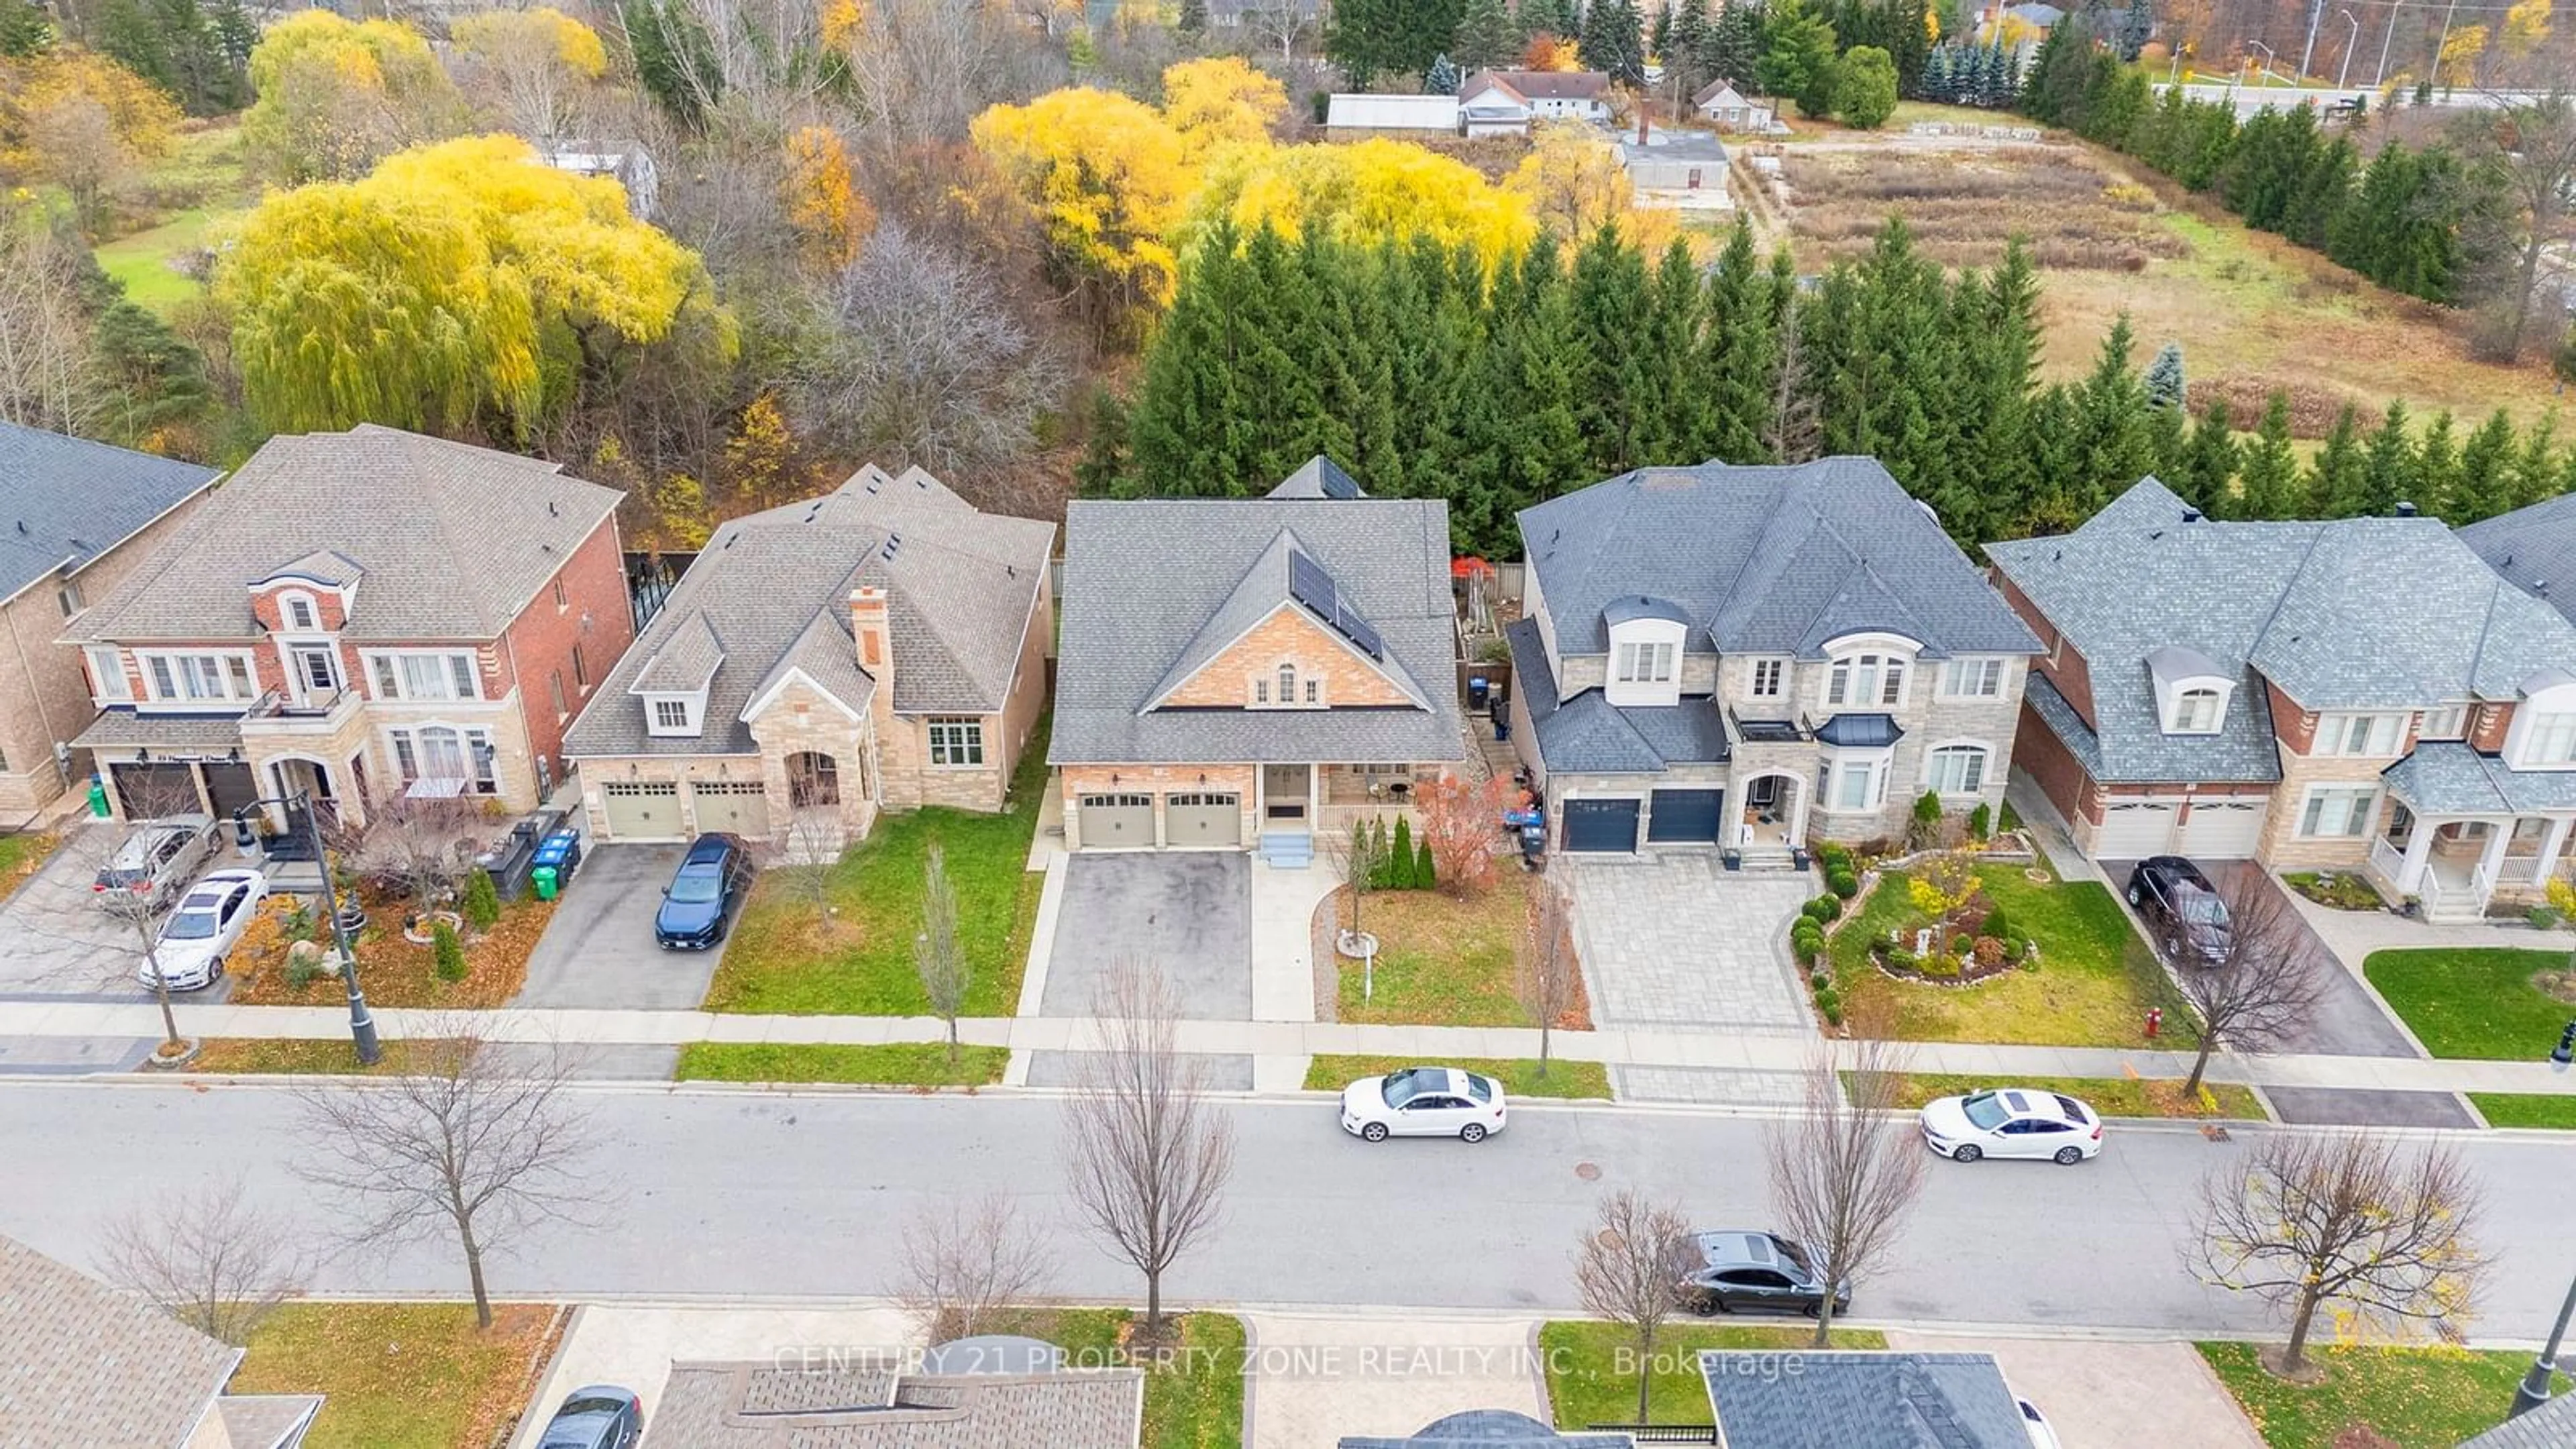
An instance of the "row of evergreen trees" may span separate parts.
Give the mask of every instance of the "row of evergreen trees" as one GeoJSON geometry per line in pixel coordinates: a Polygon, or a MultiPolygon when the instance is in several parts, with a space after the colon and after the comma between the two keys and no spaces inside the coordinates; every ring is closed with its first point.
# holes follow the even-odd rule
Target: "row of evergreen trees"
{"type": "Polygon", "coordinates": [[[1946,104],[1998,109],[2010,108],[2018,102],[2022,80],[2016,51],[2006,47],[1999,30],[1993,42],[1984,46],[1946,41],[1930,49],[1913,94],[1915,98],[1946,104]]]}
{"type": "Polygon", "coordinates": [[[2576,485],[2576,449],[2560,449],[2550,421],[2522,436],[2501,410],[2464,438],[2447,413],[2417,431],[2397,405],[2371,430],[2348,408],[2309,465],[2297,462],[2286,399],[2275,393],[2257,429],[2240,437],[2221,400],[2190,416],[2181,355],[2169,346],[2142,372],[2125,318],[2111,331],[2088,377],[2040,386],[2037,272],[2018,244],[1992,271],[1944,275],[1892,218],[1871,251],[1802,288],[1784,251],[1764,260],[1740,224],[1713,268],[1700,269],[1680,243],[1654,262],[1605,230],[1569,259],[1545,239],[1487,273],[1472,253],[1427,240],[1363,248],[1311,233],[1213,231],[1187,264],[1173,309],[1150,348],[1132,410],[1105,400],[1080,475],[1085,491],[1116,496],[1246,496],[1262,492],[1317,452],[1345,463],[1375,494],[1446,497],[1457,548],[1507,557],[1519,551],[1513,516],[1534,503],[1641,465],[1799,461],[1826,454],[1874,455],[1965,544],[2068,529],[2150,471],[2215,517],[2271,519],[2385,514],[2401,499],[2458,523],[2493,515],[2576,485]]]}
{"type": "Polygon", "coordinates": [[[2444,305],[2459,302],[2464,281],[2479,259],[2471,251],[2474,229],[2462,225],[2474,214],[2504,205],[2491,180],[2439,142],[2415,149],[2389,142],[2365,169],[2350,138],[2325,132],[2312,105],[2263,110],[2240,124],[2232,104],[2188,99],[2178,86],[2157,97],[2147,77],[2095,44],[2082,21],[2071,21],[2054,28],[2034,59],[2021,101],[2025,113],[2131,155],[2191,190],[2212,195],[2251,227],[2288,237],[2391,289],[2444,305]]]}

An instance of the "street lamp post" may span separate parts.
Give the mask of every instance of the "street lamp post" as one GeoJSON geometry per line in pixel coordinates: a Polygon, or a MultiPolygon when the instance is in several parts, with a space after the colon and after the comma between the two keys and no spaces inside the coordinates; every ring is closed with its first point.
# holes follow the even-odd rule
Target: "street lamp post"
{"type": "Polygon", "coordinates": [[[2377,91],[2385,82],[2386,66],[2399,14],[2405,0],[2395,0],[2390,8],[2388,26],[2383,38],[2383,46],[2373,78],[2372,88],[2377,91]]]}
{"type": "Polygon", "coordinates": [[[2360,22],[2348,8],[2339,12],[2351,25],[2338,78],[2338,90],[2346,88],[2354,52],[2357,47],[2360,22]]]}
{"type": "MultiPolygon", "coordinates": [[[[2541,1405],[2549,1399],[2558,1356],[2572,1316],[2576,1318],[2576,1280],[2572,1282],[2544,1348],[2516,1390],[2509,1417],[2515,1417],[2541,1405]]],[[[2549,1055],[2553,1069],[2563,1073],[2576,1063],[2576,1020],[2571,1020],[2564,1028],[2559,1040],[2549,1055]]]]}
{"type": "Polygon", "coordinates": [[[256,844],[248,818],[249,812],[270,804],[302,811],[321,882],[323,902],[334,936],[349,1011],[352,1039],[358,1060],[363,1066],[374,1066],[382,1055],[380,1040],[359,979],[352,938],[339,898],[314,799],[309,791],[256,800],[237,809],[232,816],[236,848],[247,854],[256,844]]]}
{"type": "Polygon", "coordinates": [[[2245,43],[2249,49],[2257,49],[2263,51],[2265,59],[2261,68],[2262,80],[2260,84],[2266,87],[2270,86],[2278,56],[2272,48],[2258,41],[2249,41],[2245,43]]]}

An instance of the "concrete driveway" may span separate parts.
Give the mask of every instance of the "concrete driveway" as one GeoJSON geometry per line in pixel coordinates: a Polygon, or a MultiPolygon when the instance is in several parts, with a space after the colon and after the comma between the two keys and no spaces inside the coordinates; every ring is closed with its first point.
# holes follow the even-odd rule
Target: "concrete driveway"
{"type": "Polygon", "coordinates": [[[1039,1011],[1046,1016],[1087,1016],[1098,989],[1121,957],[1140,956],[1158,965],[1177,993],[1181,1017],[1210,1020],[1251,1020],[1250,857],[1234,851],[1077,853],[1067,859],[1065,886],[1039,1011]]]}
{"type": "Polygon", "coordinates": [[[725,946],[703,952],[667,951],[654,944],[653,922],[662,894],[685,851],[682,845],[610,845],[589,849],[531,957],[526,985],[513,1004],[530,1007],[694,1010],[701,1004],[725,946]]]}
{"type": "Polygon", "coordinates": [[[1598,1024],[1615,1027],[1714,1027],[1766,1035],[1808,1035],[1816,1028],[1786,955],[1785,931],[1802,904],[1817,891],[1816,877],[1802,872],[1726,872],[1713,855],[1689,854],[1646,860],[1585,861],[1568,855],[1551,862],[1548,874],[1568,884],[1574,909],[1574,932],[1598,1024]]]}
{"type": "Polygon", "coordinates": [[[1986,1337],[1891,1330],[1886,1334],[1890,1349],[1915,1352],[1982,1352],[1992,1354],[2014,1392],[2041,1409],[2065,1449],[2161,1449],[2180,1444],[2199,1449],[2262,1449],[2263,1439],[2195,1348],[2185,1342],[2132,1342],[1986,1337]]]}
{"type": "MultiPolygon", "coordinates": [[[[124,827],[111,821],[81,825],[42,867],[0,903],[0,997],[75,997],[120,1001],[144,998],[152,994],[134,980],[141,944],[131,923],[108,916],[93,901],[92,881],[103,858],[121,838],[124,827]]],[[[220,1002],[228,998],[233,982],[228,976],[204,991],[183,994],[180,999],[193,1003],[220,1002]]],[[[208,868],[236,864],[229,849],[220,851],[208,868]]]]}

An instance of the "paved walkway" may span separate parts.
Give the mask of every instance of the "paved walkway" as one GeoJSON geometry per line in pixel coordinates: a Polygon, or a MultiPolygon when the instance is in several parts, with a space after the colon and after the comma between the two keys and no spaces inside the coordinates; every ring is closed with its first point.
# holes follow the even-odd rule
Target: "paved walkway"
{"type": "Polygon", "coordinates": [[[1614,1027],[1697,1027],[1800,1038],[1814,1034],[1813,1019],[1783,953],[1788,922],[1815,890],[1814,877],[1801,873],[1727,873],[1713,856],[1694,854],[1598,863],[1563,857],[1550,869],[1571,891],[1577,949],[1585,970],[1595,1021],[1614,1027]]]}

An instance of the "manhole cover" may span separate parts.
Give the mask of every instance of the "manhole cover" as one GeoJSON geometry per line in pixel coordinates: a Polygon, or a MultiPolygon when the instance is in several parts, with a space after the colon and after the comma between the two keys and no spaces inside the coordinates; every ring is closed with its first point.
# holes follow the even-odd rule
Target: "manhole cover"
{"type": "Polygon", "coordinates": [[[1601,1175],[1601,1169],[1595,1164],[1587,1161],[1576,1164],[1575,1173],[1580,1180],[1589,1181],[1597,1181],[1601,1175]]]}

